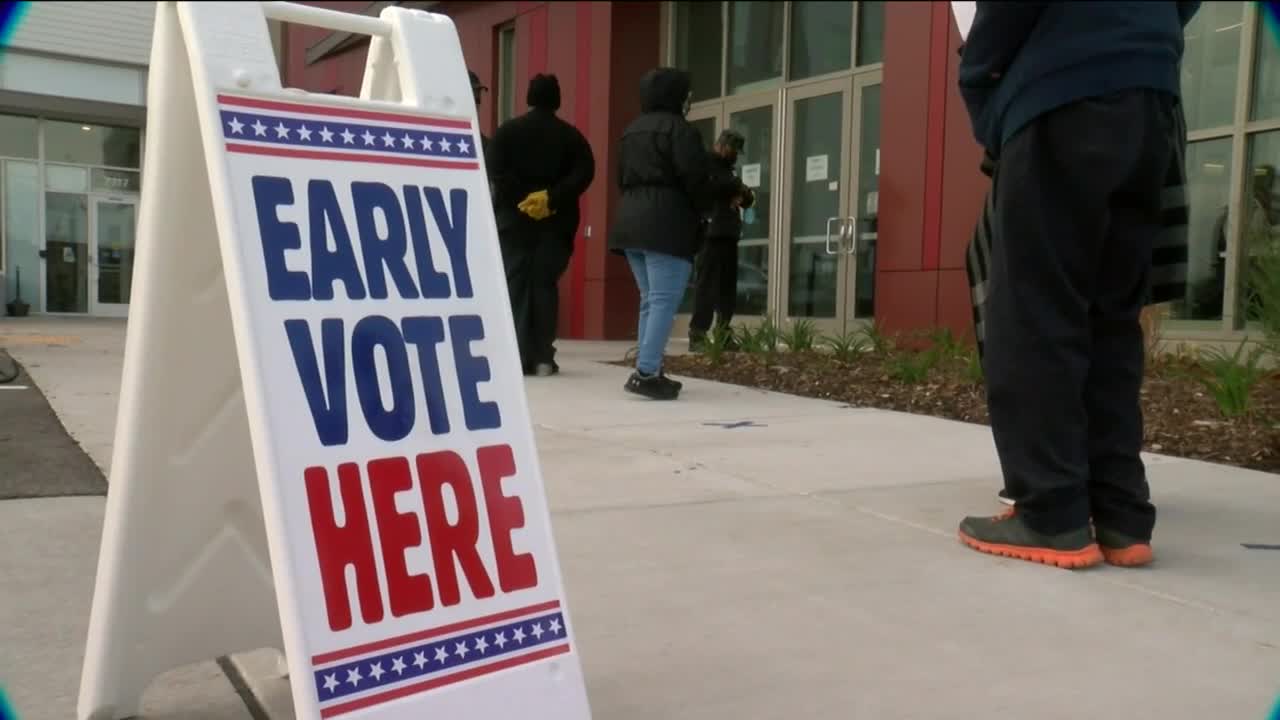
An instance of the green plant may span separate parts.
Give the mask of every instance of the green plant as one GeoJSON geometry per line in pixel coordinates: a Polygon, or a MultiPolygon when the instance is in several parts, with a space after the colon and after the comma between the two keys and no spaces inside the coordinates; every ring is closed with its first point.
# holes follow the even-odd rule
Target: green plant
{"type": "Polygon", "coordinates": [[[1244,302],[1248,320],[1258,323],[1264,336],[1263,349],[1274,356],[1280,355],[1280,250],[1270,249],[1270,243],[1266,243],[1267,249],[1252,258],[1249,266],[1248,277],[1244,302]]]}
{"type": "Polygon", "coordinates": [[[864,333],[858,332],[845,332],[838,336],[826,336],[821,341],[830,348],[837,361],[844,363],[850,362],[857,358],[865,352],[870,344],[864,333]]]}
{"type": "Polygon", "coordinates": [[[732,347],[734,340],[734,332],[730,327],[717,325],[708,334],[704,341],[702,353],[713,366],[723,365],[725,353],[732,347]]]}
{"type": "Polygon", "coordinates": [[[1199,365],[1203,372],[1197,375],[1197,379],[1213,397],[1224,417],[1234,418],[1246,415],[1251,409],[1252,392],[1257,383],[1266,375],[1266,370],[1260,367],[1260,361],[1266,349],[1257,345],[1244,355],[1249,339],[1245,338],[1231,353],[1216,347],[1202,348],[1199,354],[1199,365]]]}
{"type": "Polygon", "coordinates": [[[896,381],[906,384],[917,384],[926,380],[930,372],[935,366],[939,358],[936,349],[932,348],[924,351],[907,351],[895,354],[889,357],[887,364],[889,376],[896,381]]]}
{"type": "Polygon", "coordinates": [[[793,352],[807,352],[813,350],[818,339],[819,335],[816,325],[809,319],[800,319],[792,322],[787,331],[782,334],[782,342],[787,345],[788,349],[793,352]]]}
{"type": "Polygon", "coordinates": [[[739,342],[743,352],[758,354],[767,354],[771,355],[776,352],[780,334],[770,318],[766,318],[757,328],[753,329],[742,325],[740,332],[741,338],[739,342]]]}
{"type": "Polygon", "coordinates": [[[886,355],[893,350],[893,344],[892,340],[880,327],[876,322],[865,327],[862,332],[869,342],[874,353],[881,355],[886,355]]]}
{"type": "Polygon", "coordinates": [[[979,385],[983,383],[985,379],[984,371],[980,356],[976,349],[972,349],[965,352],[965,377],[972,385],[979,385]]]}

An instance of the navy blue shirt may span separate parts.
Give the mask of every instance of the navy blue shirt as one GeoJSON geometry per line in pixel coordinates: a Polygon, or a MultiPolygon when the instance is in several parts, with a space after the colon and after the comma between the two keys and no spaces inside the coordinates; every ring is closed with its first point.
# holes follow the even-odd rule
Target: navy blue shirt
{"type": "Polygon", "coordinates": [[[1019,130],[1044,113],[1076,101],[1122,90],[1144,88],[1179,95],[1184,27],[1200,6],[1200,2],[1170,1],[1139,2],[1069,0],[1053,2],[978,2],[974,22],[962,51],[958,82],[978,140],[992,155],[1019,130]]]}

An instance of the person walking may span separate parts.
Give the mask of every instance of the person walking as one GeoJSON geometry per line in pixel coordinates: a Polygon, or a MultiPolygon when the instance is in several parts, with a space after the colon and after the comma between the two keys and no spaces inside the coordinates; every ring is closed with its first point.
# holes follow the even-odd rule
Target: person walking
{"type": "Polygon", "coordinates": [[[738,268],[738,247],[742,231],[741,210],[753,207],[755,194],[735,174],[736,163],[745,145],[745,138],[736,130],[726,129],[720,134],[709,158],[711,191],[714,203],[704,222],[705,241],[697,261],[694,310],[690,322],[689,338],[691,351],[698,352],[704,345],[714,317],[716,328],[728,331],[736,308],[738,268]]]}
{"type": "Polygon", "coordinates": [[[538,74],[530,80],[527,96],[528,112],[499,126],[490,143],[488,170],[493,189],[496,219],[521,361],[526,375],[549,376],[559,372],[554,346],[559,310],[559,280],[571,258],[580,218],[578,202],[595,177],[594,155],[587,140],[577,128],[557,116],[562,97],[557,77],[553,75],[538,74]]]}
{"type": "Polygon", "coordinates": [[[980,2],[962,53],[958,81],[977,139],[994,160],[991,196],[992,243],[981,318],[987,397],[996,449],[1013,508],[998,517],[966,517],[959,525],[959,539],[974,550],[1067,568],[1089,567],[1104,561],[1121,566],[1145,565],[1153,560],[1151,541],[1156,518],[1141,456],[1143,425],[1139,395],[1144,371],[1144,346],[1139,314],[1158,278],[1152,276],[1153,250],[1171,241],[1162,231],[1163,192],[1172,175],[1181,175],[1186,139],[1179,94],[1184,29],[1200,2],[1109,2],[980,2]]]}
{"type": "Polygon", "coordinates": [[[690,97],[690,78],[687,72],[662,66],[646,73],[640,84],[641,114],[624,131],[618,148],[618,181],[621,196],[616,217],[609,236],[609,250],[627,257],[640,294],[636,369],[624,385],[626,391],[656,400],[676,400],[682,387],[663,373],[664,353],[700,241],[701,216],[711,207],[709,155],[697,130],[686,119],[690,97]]]}

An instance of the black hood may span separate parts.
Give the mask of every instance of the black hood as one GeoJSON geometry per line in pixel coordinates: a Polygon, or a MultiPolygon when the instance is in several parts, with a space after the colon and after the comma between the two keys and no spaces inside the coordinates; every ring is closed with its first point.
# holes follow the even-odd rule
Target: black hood
{"type": "Polygon", "coordinates": [[[526,104],[531,108],[536,108],[553,111],[559,110],[561,103],[561,92],[557,77],[553,74],[537,74],[530,81],[527,94],[526,104]]]}
{"type": "Polygon", "coordinates": [[[640,81],[641,111],[645,113],[654,112],[668,112],[680,115],[684,115],[684,106],[691,86],[689,73],[674,68],[660,67],[647,72],[640,81]]]}

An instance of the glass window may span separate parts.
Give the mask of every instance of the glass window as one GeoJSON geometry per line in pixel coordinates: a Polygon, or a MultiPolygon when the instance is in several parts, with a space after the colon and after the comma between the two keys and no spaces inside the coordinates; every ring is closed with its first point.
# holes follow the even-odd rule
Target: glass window
{"type": "Polygon", "coordinates": [[[857,64],[861,66],[883,62],[884,50],[885,4],[881,1],[858,3],[859,17],[858,27],[857,64]]]}
{"type": "Polygon", "coordinates": [[[39,250],[42,246],[39,236],[39,169],[36,163],[9,161],[4,163],[3,194],[4,249],[5,253],[4,263],[7,280],[7,296],[5,302],[13,301],[21,291],[21,298],[34,307],[38,305],[37,293],[39,285],[39,250]]]}
{"type": "Polygon", "coordinates": [[[1250,120],[1263,120],[1280,118],[1280,42],[1275,30],[1269,27],[1264,18],[1265,13],[1259,12],[1256,43],[1257,47],[1253,71],[1253,95],[1250,112],[1250,120]]]}
{"type": "Polygon", "coordinates": [[[10,157],[34,159],[38,158],[38,129],[37,119],[28,117],[8,115],[0,115],[0,157],[10,157]]]}
{"type": "Polygon", "coordinates": [[[45,169],[45,181],[46,189],[59,192],[84,193],[88,190],[88,172],[85,168],[53,165],[48,165],[45,169]]]}
{"type": "Polygon", "coordinates": [[[1228,137],[1189,144],[1186,160],[1190,212],[1188,223],[1188,281],[1185,299],[1172,303],[1171,318],[1183,320],[1214,321],[1223,318],[1229,210],[1229,187],[1232,175],[1231,160],[1232,143],[1228,137]]]}
{"type": "Polygon", "coordinates": [[[1277,182],[1277,170],[1280,166],[1280,132],[1268,132],[1250,136],[1248,148],[1248,171],[1245,181],[1240,228],[1240,248],[1237,293],[1238,318],[1246,317],[1253,321],[1253,293],[1251,289],[1251,277],[1261,266],[1260,261],[1265,254],[1272,254],[1280,249],[1280,187],[1277,182]]]}
{"type": "Polygon", "coordinates": [[[140,167],[141,134],[138,129],[53,121],[47,121],[45,125],[45,157],[46,161],[134,168],[140,167]]]}
{"type": "Polygon", "coordinates": [[[729,114],[729,126],[743,135],[746,143],[738,161],[738,173],[745,183],[752,188],[755,199],[753,207],[743,211],[742,239],[739,244],[736,313],[742,316],[764,316],[767,307],[769,267],[771,184],[771,167],[773,127],[773,105],[729,114]]]}
{"type": "Polygon", "coordinates": [[[112,193],[140,193],[140,173],[135,171],[129,171],[110,169],[92,168],[91,173],[91,188],[93,192],[112,193]]]}
{"type": "Polygon", "coordinates": [[[855,229],[857,243],[854,315],[858,318],[870,318],[874,316],[875,280],[875,263],[878,234],[878,188],[880,161],[881,116],[880,85],[864,87],[861,93],[861,106],[859,110],[858,181],[857,192],[858,202],[854,209],[858,223],[855,229]]]}
{"type": "Polygon", "coordinates": [[[849,69],[852,55],[853,21],[853,5],[849,2],[796,1],[791,4],[790,49],[790,62],[789,75],[792,80],[797,80],[849,69]]]}
{"type": "Polygon", "coordinates": [[[838,92],[794,101],[794,142],[791,152],[793,173],[791,196],[791,235],[788,316],[793,317],[820,318],[836,318],[839,255],[827,253],[828,231],[836,232],[830,221],[840,216],[840,186],[845,94],[838,92]]]}
{"type": "Polygon", "coordinates": [[[1244,7],[1243,2],[1204,2],[1185,30],[1185,47],[1182,65],[1182,91],[1188,130],[1194,130],[1218,127],[1232,123],[1234,115],[1244,7]]]}
{"type": "Polygon", "coordinates": [[[785,4],[760,0],[734,2],[730,4],[729,23],[729,52],[728,85],[730,94],[743,93],[774,87],[782,75],[783,36],[785,4]]]}
{"type": "Polygon", "coordinates": [[[675,20],[674,55],[676,67],[690,72],[693,101],[715,98],[721,96],[722,48],[722,2],[676,2],[675,7],[675,20]]]}
{"type": "Polygon", "coordinates": [[[499,32],[499,65],[498,112],[497,120],[499,125],[514,116],[515,100],[515,27],[506,27],[499,32]]]}

